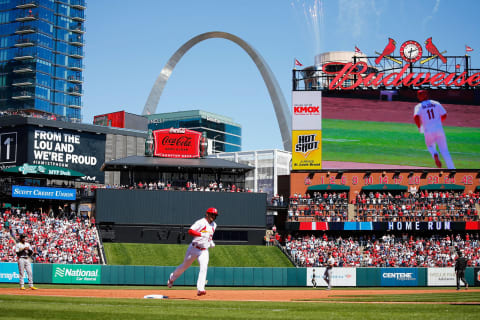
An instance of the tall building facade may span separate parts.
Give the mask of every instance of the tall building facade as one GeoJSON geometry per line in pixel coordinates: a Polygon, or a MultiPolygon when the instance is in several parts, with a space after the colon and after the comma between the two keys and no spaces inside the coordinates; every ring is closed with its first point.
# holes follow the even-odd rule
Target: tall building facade
{"type": "Polygon", "coordinates": [[[193,130],[204,133],[211,143],[212,149],[212,153],[225,152],[234,152],[241,151],[241,126],[228,117],[212,113],[199,110],[193,110],[191,111],[184,111],[156,114],[145,116],[148,120],[148,129],[155,130],[173,128],[184,128],[193,130]]]}
{"type": "Polygon", "coordinates": [[[58,119],[70,122],[82,122],[82,99],[83,71],[85,20],[86,0],[0,0],[0,111],[12,112],[43,113],[50,114],[58,119]]]}

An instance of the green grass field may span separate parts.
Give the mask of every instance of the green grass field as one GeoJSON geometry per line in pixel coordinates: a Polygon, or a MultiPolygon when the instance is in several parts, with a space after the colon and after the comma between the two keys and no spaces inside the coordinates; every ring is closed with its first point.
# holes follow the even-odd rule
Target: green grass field
{"type": "MultiPolygon", "coordinates": [[[[356,121],[344,120],[322,119],[322,159],[329,161],[345,161],[430,167],[435,166],[431,156],[426,147],[423,134],[419,133],[415,125],[411,124],[382,122],[356,121]]],[[[456,168],[480,169],[480,128],[450,127],[444,127],[449,150],[456,168]]]]}
{"type": "Polygon", "coordinates": [[[425,320],[448,319],[477,319],[480,305],[456,304],[455,303],[480,301],[480,292],[458,292],[423,295],[391,295],[338,298],[334,299],[337,303],[312,301],[304,302],[256,302],[185,300],[176,300],[89,298],[53,297],[16,295],[0,295],[0,319],[87,319],[91,320],[106,319],[204,319],[326,319],[340,320],[345,319],[420,319],[425,320]],[[375,303],[379,301],[397,301],[414,303],[375,303]],[[430,302],[443,302],[443,304],[434,304],[430,302]],[[417,304],[422,301],[430,304],[417,304]]]}
{"type": "MultiPolygon", "coordinates": [[[[109,265],[141,265],[172,266],[178,265],[183,261],[188,245],[139,244],[131,243],[104,243],[105,250],[107,261],[109,265]]],[[[286,256],[276,247],[254,246],[243,246],[221,245],[209,250],[210,259],[209,266],[218,267],[294,267],[286,256]]],[[[193,265],[198,266],[197,261],[193,265]]]]}

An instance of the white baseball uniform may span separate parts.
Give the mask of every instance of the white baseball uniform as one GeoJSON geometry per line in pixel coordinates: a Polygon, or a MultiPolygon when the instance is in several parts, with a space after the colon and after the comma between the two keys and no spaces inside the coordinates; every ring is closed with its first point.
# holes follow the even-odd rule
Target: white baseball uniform
{"type": "Polygon", "coordinates": [[[33,287],[33,276],[32,269],[29,256],[25,250],[29,250],[33,252],[31,245],[27,243],[18,242],[15,247],[16,252],[18,256],[19,279],[19,283],[22,288],[24,285],[24,273],[26,270],[30,288],[33,287]]]}
{"type": "Polygon", "coordinates": [[[205,291],[205,287],[209,257],[209,253],[208,248],[216,246],[215,245],[212,239],[217,226],[215,222],[209,223],[206,218],[203,218],[197,221],[189,228],[195,231],[199,232],[203,235],[194,238],[187,250],[183,263],[176,268],[169,278],[172,283],[192,264],[196,258],[200,267],[197,283],[197,291],[205,291]]]}
{"type": "Polygon", "coordinates": [[[445,161],[448,169],[455,169],[452,159],[449,153],[446,139],[442,124],[441,117],[447,113],[443,106],[439,102],[432,100],[425,100],[415,106],[414,115],[415,116],[419,115],[423,129],[426,145],[433,158],[436,153],[437,155],[436,144],[445,161]]]}

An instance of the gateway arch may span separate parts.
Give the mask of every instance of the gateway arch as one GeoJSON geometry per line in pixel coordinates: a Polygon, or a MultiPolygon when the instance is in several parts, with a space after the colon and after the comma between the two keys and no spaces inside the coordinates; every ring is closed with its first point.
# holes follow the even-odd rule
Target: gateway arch
{"type": "Polygon", "coordinates": [[[273,105],[281,135],[284,148],[287,151],[291,151],[291,115],[285,99],[283,95],[276,79],[266,62],[258,52],[246,42],[240,38],[230,33],[214,31],[201,34],[191,39],[181,46],[172,56],[168,61],[157,78],[150,93],[144,108],[142,115],[147,115],[155,113],[162,93],[165,86],[176,65],[187,51],[199,42],[212,38],[221,38],[229,40],[240,46],[251,58],[260,72],[266,85],[273,105]]]}

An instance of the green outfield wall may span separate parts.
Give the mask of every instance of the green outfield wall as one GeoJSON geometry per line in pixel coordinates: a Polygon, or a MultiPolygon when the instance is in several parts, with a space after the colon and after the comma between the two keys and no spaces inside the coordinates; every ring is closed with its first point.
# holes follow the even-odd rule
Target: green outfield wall
{"type": "MultiPolygon", "coordinates": [[[[126,266],[92,265],[40,264],[33,264],[34,283],[55,284],[90,284],[113,285],[141,285],[166,286],[169,275],[176,267],[166,266],[126,266]]],[[[340,287],[364,287],[435,286],[455,286],[456,282],[454,268],[334,268],[332,274],[332,285],[340,287]]],[[[313,286],[313,279],[318,286],[327,286],[322,277],[325,270],[325,267],[311,268],[255,268],[209,267],[207,275],[207,286],[282,287],[298,287],[313,286]]],[[[0,282],[18,283],[18,267],[16,263],[0,263],[0,282]]],[[[199,267],[191,267],[175,282],[175,286],[196,286],[199,267]]],[[[470,286],[478,286],[480,282],[480,268],[467,268],[465,277],[470,286]]]]}

